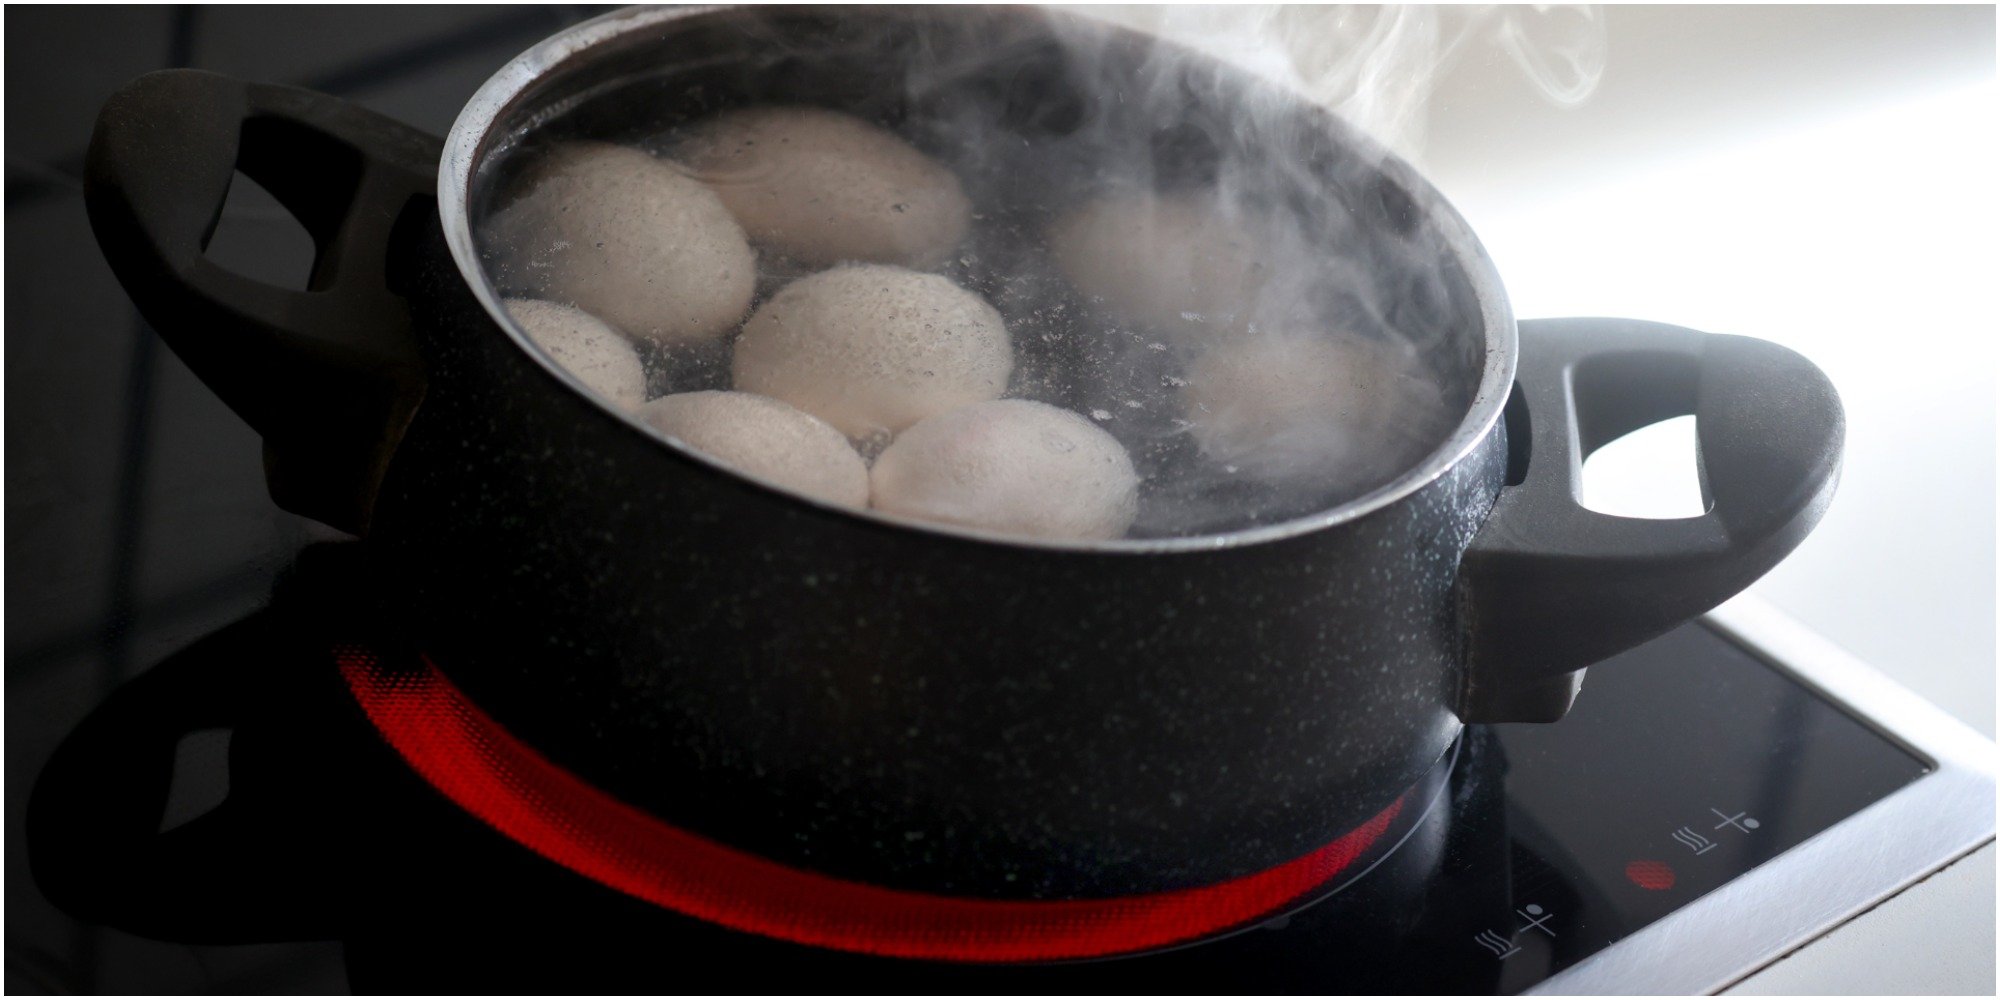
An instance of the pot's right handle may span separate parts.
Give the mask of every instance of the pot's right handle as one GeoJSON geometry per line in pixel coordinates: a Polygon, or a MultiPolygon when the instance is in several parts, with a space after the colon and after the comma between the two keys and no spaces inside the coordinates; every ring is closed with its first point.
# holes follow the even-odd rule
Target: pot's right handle
{"type": "Polygon", "coordinates": [[[389,458],[424,393],[424,373],[413,341],[408,306],[390,287],[389,261],[398,228],[430,220],[441,144],[432,136],[336,98],[293,88],[247,83],[202,71],[170,70],[141,76],[114,95],[101,110],[86,160],[85,201],[100,248],[146,320],[190,367],[264,438],[267,482],[278,505],[350,532],[363,532],[389,458]],[[311,235],[317,253],[306,290],[290,290],[250,279],[210,262],[203,254],[238,169],[271,192],[311,235]]]}
{"type": "Polygon", "coordinates": [[[1583,667],[1677,627],[1743,590],[1789,554],[1817,523],[1832,498],[1840,465],[1845,421],[1837,393],[1822,372],[1792,350],[1764,341],[1623,319],[1561,319],[1522,322],[1520,363],[1510,423],[1516,459],[1526,443],[1526,470],[1510,462],[1510,481],[1463,559],[1460,585],[1469,646],[1459,715],[1467,722],[1550,722],[1566,712],[1581,683],[1583,667]],[[1580,503],[1581,463],[1594,449],[1638,428],[1687,413],[1697,416],[1700,482],[1707,511],[1698,517],[1661,520],[1618,517],[1585,509],[1580,503]]]}

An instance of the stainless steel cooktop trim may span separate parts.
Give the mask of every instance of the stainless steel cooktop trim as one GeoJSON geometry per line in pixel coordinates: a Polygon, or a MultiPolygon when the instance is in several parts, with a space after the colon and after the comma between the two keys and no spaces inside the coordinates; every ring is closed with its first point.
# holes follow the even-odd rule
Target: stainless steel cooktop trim
{"type": "Polygon", "coordinates": [[[1719,992],[1764,968],[1890,897],[1995,839],[1995,743],[1762,601],[1745,596],[1716,609],[1704,621],[1933,765],[1931,773],[1606,949],[1528,990],[1532,994],[1686,994],[1719,992]]]}

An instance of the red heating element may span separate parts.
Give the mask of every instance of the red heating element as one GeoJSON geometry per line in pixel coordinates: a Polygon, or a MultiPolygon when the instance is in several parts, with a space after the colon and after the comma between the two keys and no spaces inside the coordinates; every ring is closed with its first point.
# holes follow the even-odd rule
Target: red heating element
{"type": "Polygon", "coordinates": [[[1674,870],[1664,862],[1649,860],[1635,860],[1626,865],[1625,874],[1629,881],[1641,888],[1652,891],[1663,891],[1671,889],[1675,885],[1676,877],[1674,870]]]}
{"type": "Polygon", "coordinates": [[[803,944],[883,956],[962,962],[1030,962],[1101,957],[1160,948],[1246,925],[1301,900],[1352,865],[1382,838],[1404,805],[1402,798],[1362,826],[1317,850],[1272,869],[1209,886],[1118,898],[1044,901],[971,899],[884,888],[794,868],[737,850],[665,823],[608,795],[542,757],[477,708],[426,658],[418,670],[389,669],[371,651],[345,646],[335,652],[344,679],[374,727],[417,773],[446,797],[518,844],[585,877],[653,904],[726,927],[803,944]]]}

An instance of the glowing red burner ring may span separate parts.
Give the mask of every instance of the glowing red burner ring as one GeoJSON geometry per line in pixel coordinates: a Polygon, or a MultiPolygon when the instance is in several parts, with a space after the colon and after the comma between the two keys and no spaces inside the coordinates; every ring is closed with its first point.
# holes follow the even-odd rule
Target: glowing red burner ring
{"type": "Polygon", "coordinates": [[[1402,799],[1338,840],[1275,868],[1205,887],[1105,899],[1022,901],[960,898],[878,887],[778,864],[684,831],[615,799],[547,760],[474,706],[427,658],[417,670],[390,669],[368,650],[345,646],[335,651],[341,674],[372,724],[413,769],[439,792],[513,841],[580,875],[658,906],[741,931],[808,945],[882,956],[961,962],[1009,963],[1093,958],[1157,949],[1240,927],[1301,901],[1352,865],[1383,837],[1405,804],[1402,799]]]}

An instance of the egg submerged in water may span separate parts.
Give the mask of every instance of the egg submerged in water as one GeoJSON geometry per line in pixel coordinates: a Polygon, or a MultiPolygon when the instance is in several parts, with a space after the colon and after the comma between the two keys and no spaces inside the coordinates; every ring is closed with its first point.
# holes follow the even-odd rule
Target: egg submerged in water
{"type": "Polygon", "coordinates": [[[756,261],[741,228],[713,192],[671,164],[638,150],[597,142],[567,144],[548,153],[527,174],[524,191],[492,217],[486,242],[497,251],[496,277],[507,292],[574,305],[617,327],[628,336],[672,344],[712,341],[727,336],[747,310],[755,290],[756,261]]]}
{"type": "Polygon", "coordinates": [[[876,509],[919,519],[1045,539],[1110,539],[1122,536],[1136,517],[1138,478],[1128,454],[1115,438],[1076,413],[1036,401],[1009,399],[983,402],[927,418],[904,432],[878,457],[871,472],[871,502],[876,509]]]}
{"type": "Polygon", "coordinates": [[[1014,366],[1011,341],[1000,314],[984,300],[943,277],[885,265],[849,265],[792,282],[759,307],[746,324],[735,346],[732,369],[736,389],[773,397],[821,418],[854,439],[892,435],[928,416],[1003,395],[1014,366]]]}
{"type": "Polygon", "coordinates": [[[869,472],[866,464],[841,433],[820,420],[778,401],[750,393],[707,390],[663,396],[640,407],[635,415],[649,426],[737,470],[824,502],[865,507],[869,497],[869,472]]]}
{"type": "Polygon", "coordinates": [[[671,153],[714,191],[757,245],[800,266],[821,268],[845,261],[877,262],[925,269],[935,265],[967,236],[972,208],[957,177],[947,168],[891,132],[849,114],[808,106],[775,106],[730,111],[692,125],[671,153]]]}
{"type": "Polygon", "coordinates": [[[1368,344],[1340,337],[1299,333],[1241,334],[1219,340],[1190,365],[1180,395],[1189,432],[1205,458],[1266,482],[1284,484],[1328,479],[1366,470],[1375,460],[1378,432],[1390,414],[1384,410],[1396,394],[1396,369],[1368,344]]]}
{"type": "Polygon", "coordinates": [[[614,329],[584,311],[558,303],[531,299],[507,299],[504,303],[510,315],[519,323],[530,339],[547,352],[554,361],[588,387],[622,408],[634,408],[646,400],[646,378],[643,364],[634,346],[614,329]]]}
{"type": "Polygon", "coordinates": [[[1184,192],[1175,194],[1131,194],[1108,196],[1079,205],[1049,227],[1048,242],[1054,261],[1071,286],[1087,298],[1101,302],[1122,317],[1160,334],[1195,337],[1240,330],[1248,324],[1271,269],[1254,234],[1238,219],[1225,212],[1213,193],[1184,192]]]}

